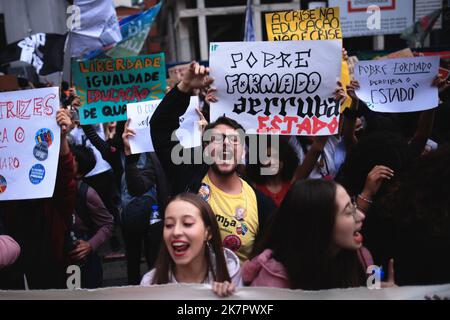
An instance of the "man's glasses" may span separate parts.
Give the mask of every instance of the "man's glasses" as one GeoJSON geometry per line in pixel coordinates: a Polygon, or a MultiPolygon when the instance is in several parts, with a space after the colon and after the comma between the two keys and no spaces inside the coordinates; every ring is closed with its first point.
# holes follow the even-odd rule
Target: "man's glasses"
{"type": "Polygon", "coordinates": [[[230,135],[219,133],[213,133],[210,138],[210,142],[216,144],[221,144],[227,139],[230,144],[236,145],[240,144],[241,140],[240,136],[237,134],[228,134],[230,135]]]}

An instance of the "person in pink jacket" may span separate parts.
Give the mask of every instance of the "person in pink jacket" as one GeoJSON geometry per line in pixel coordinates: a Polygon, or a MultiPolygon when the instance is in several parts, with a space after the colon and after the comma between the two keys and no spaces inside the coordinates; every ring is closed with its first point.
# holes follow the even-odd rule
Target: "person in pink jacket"
{"type": "Polygon", "coordinates": [[[374,263],[369,251],[362,246],[363,238],[360,232],[365,215],[356,206],[343,187],[333,181],[317,180],[304,180],[295,184],[287,194],[270,226],[267,236],[258,247],[256,256],[242,266],[242,278],[245,285],[310,290],[318,290],[336,288],[358,287],[366,284],[366,268],[374,263]]]}
{"type": "Polygon", "coordinates": [[[14,239],[7,235],[0,235],[0,269],[1,269],[10,265],[14,263],[18,257],[20,253],[20,247],[16,241],[14,239]]]}

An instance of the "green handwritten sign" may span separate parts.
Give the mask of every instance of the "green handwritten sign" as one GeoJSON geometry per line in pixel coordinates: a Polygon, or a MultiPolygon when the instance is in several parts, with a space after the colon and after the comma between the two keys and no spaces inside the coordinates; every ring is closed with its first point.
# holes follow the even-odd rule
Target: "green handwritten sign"
{"type": "Polygon", "coordinates": [[[91,124],[127,120],[126,105],[131,103],[150,100],[163,99],[166,83],[165,60],[163,52],[158,54],[129,57],[110,59],[100,59],[84,61],[77,61],[72,63],[72,71],[74,83],[78,94],[81,98],[82,106],[79,111],[80,120],[81,124],[91,124]]]}

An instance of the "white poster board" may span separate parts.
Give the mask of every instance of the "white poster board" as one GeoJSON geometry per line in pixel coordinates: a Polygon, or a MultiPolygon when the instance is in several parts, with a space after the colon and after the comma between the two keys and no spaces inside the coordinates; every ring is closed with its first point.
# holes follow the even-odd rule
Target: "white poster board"
{"type": "Polygon", "coordinates": [[[180,127],[176,130],[176,135],[181,145],[185,148],[192,148],[197,147],[201,145],[202,137],[202,133],[201,129],[199,125],[200,118],[196,110],[199,106],[199,101],[198,96],[192,96],[187,110],[179,119],[180,127]]]}
{"type": "Polygon", "coordinates": [[[340,19],[342,31],[344,38],[362,36],[393,34],[397,34],[401,33],[408,27],[413,24],[413,1],[409,0],[369,0],[365,1],[355,0],[329,0],[328,3],[330,7],[340,6],[340,19]],[[378,6],[380,11],[367,10],[368,7],[373,5],[378,6]]]}
{"type": "Polygon", "coordinates": [[[437,87],[431,85],[434,78],[437,76],[439,67],[439,57],[433,56],[431,57],[422,57],[391,59],[381,60],[359,61],[355,66],[354,75],[355,79],[359,81],[360,89],[355,91],[358,97],[368,105],[369,109],[378,112],[412,112],[430,109],[438,106],[439,101],[437,87]]]}
{"type": "Polygon", "coordinates": [[[0,201],[7,200],[14,200],[44,198],[53,197],[58,164],[60,145],[60,128],[56,122],[56,114],[59,108],[59,91],[57,87],[15,91],[0,93],[0,201]]]}
{"type": "MultiPolygon", "coordinates": [[[[249,300],[257,300],[264,301],[263,305],[256,301],[256,306],[263,307],[271,305],[269,301],[288,300],[397,300],[425,300],[425,296],[432,297],[437,294],[441,299],[445,297],[450,298],[450,284],[423,286],[398,286],[379,289],[369,289],[365,287],[311,291],[285,289],[265,287],[240,287],[236,289],[235,293],[225,299],[214,294],[210,284],[168,284],[164,285],[111,287],[97,289],[55,290],[0,290],[0,300],[135,300],[179,300],[178,305],[173,305],[173,311],[165,308],[166,314],[178,312],[180,320],[186,314],[189,319],[188,309],[192,312],[194,306],[198,307],[195,302],[184,300],[202,300],[201,305],[210,308],[209,317],[205,314],[197,314],[197,319],[202,319],[219,318],[223,308],[219,308],[212,301],[209,307],[208,301],[219,300],[229,304],[232,299],[231,306],[242,304],[237,300],[246,300],[242,302],[247,304],[249,300]]],[[[258,318],[254,316],[248,318],[258,318]]]]}
{"type": "MultiPolygon", "coordinates": [[[[127,104],[127,118],[130,119],[129,128],[136,131],[136,135],[129,138],[131,153],[136,154],[154,151],[150,130],[150,120],[159,104],[163,100],[153,100],[151,101],[127,104]]],[[[201,134],[198,125],[199,117],[196,113],[195,108],[198,107],[198,97],[196,96],[191,97],[189,106],[185,114],[180,117],[180,127],[177,131],[177,136],[183,147],[188,148],[200,145],[201,141],[201,134]]]]}
{"type": "Polygon", "coordinates": [[[211,122],[224,115],[240,123],[248,133],[260,133],[290,135],[332,135],[337,133],[339,120],[339,104],[333,100],[332,95],[341,72],[342,41],[338,40],[324,40],[318,41],[252,42],[236,42],[210,43],[210,61],[211,75],[215,80],[214,85],[217,89],[218,103],[211,103],[210,114],[211,122]]]}

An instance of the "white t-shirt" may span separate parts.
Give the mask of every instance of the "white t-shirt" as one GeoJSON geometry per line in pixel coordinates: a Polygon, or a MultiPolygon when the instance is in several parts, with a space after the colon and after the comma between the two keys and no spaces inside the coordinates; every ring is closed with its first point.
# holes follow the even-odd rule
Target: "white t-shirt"
{"type": "MultiPolygon", "coordinates": [[[[345,158],[345,149],[343,149],[343,145],[340,136],[330,136],[328,139],[326,144],[322,153],[319,157],[317,162],[310,174],[308,178],[311,179],[321,179],[327,176],[334,178],[338,172],[339,169],[342,164],[342,159],[345,158]]],[[[289,143],[293,148],[297,155],[299,159],[299,164],[303,163],[305,157],[305,153],[297,138],[293,136],[289,139],[289,143]]],[[[309,144],[306,149],[309,150],[310,146],[309,144]]]]}
{"type": "MultiPolygon", "coordinates": [[[[230,250],[224,247],[224,254],[227,265],[228,270],[231,281],[233,283],[238,287],[242,287],[243,286],[240,267],[240,261],[236,254],[230,250]]],[[[141,286],[150,286],[153,281],[154,276],[157,269],[153,269],[144,275],[141,281],[141,286]]],[[[212,275],[210,271],[208,276],[203,283],[206,284],[211,284],[213,280],[212,279],[212,275]]],[[[169,276],[169,283],[179,283],[171,273],[169,276]]]]}
{"type": "MultiPolygon", "coordinates": [[[[83,145],[92,148],[96,159],[96,164],[94,168],[89,173],[84,176],[86,177],[90,177],[107,171],[112,169],[108,162],[103,159],[100,152],[93,146],[91,142],[86,136],[83,131],[81,127],[75,127],[70,133],[71,138],[74,144],[79,145],[83,145]]],[[[105,135],[103,129],[101,125],[93,125],[98,135],[103,139],[105,139],[105,135]]]]}

